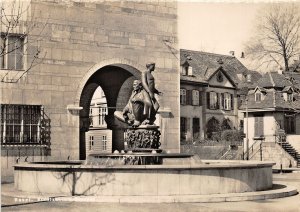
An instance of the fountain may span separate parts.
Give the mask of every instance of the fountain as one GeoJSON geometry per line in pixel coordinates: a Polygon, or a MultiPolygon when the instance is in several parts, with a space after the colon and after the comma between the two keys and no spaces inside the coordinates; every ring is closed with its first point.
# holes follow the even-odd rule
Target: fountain
{"type": "Polygon", "coordinates": [[[125,149],[121,151],[116,151],[110,154],[90,154],[85,161],[68,161],[32,162],[15,165],[15,187],[18,191],[30,193],[33,195],[53,197],[60,201],[69,200],[65,197],[79,198],[78,201],[119,202],[188,202],[231,201],[274,198],[297,194],[295,189],[287,187],[276,189],[272,181],[272,166],[276,163],[270,162],[244,161],[223,161],[201,160],[196,156],[189,154],[167,152],[160,148],[160,133],[159,126],[154,125],[155,118],[159,105],[154,97],[154,93],[161,94],[154,86],[154,80],[151,73],[154,69],[154,64],[148,64],[148,69],[142,76],[142,80],[135,80],[133,86],[133,92],[124,110],[115,112],[115,117],[128,125],[125,135],[125,149]]]}

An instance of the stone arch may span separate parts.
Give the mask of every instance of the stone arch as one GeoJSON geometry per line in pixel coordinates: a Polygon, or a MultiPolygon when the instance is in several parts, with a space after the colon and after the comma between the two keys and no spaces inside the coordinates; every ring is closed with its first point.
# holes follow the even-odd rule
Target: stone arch
{"type": "Polygon", "coordinates": [[[212,138],[213,133],[216,132],[220,132],[220,123],[218,119],[217,120],[214,116],[208,120],[206,126],[206,134],[207,138],[212,138]]]}
{"type": "Polygon", "coordinates": [[[113,58],[115,59],[111,59],[105,60],[92,66],[89,70],[84,76],[79,85],[77,90],[74,104],[77,106],[79,106],[80,100],[81,95],[84,88],[87,82],[91,77],[94,74],[103,67],[111,65],[122,68],[126,70],[135,76],[140,76],[141,74],[141,70],[145,70],[145,67],[144,67],[139,64],[127,59],[113,58]]]}
{"type": "Polygon", "coordinates": [[[89,127],[89,110],[92,97],[96,89],[100,86],[104,92],[106,97],[108,109],[108,114],[106,118],[107,127],[113,131],[113,150],[120,150],[123,148],[122,133],[123,133],[121,128],[115,120],[113,114],[117,107],[117,102],[123,101],[124,106],[126,99],[124,98],[118,101],[118,98],[121,98],[119,93],[124,93],[124,89],[128,92],[131,88],[132,84],[128,83],[128,80],[132,82],[132,79],[139,79],[141,76],[141,70],[143,70],[142,66],[133,63],[127,60],[113,59],[115,60],[107,60],[93,66],[85,75],[78,88],[75,102],[75,106],[78,106],[83,108],[80,112],[79,122],[80,132],[80,159],[86,159],[85,151],[85,134],[89,127]]]}

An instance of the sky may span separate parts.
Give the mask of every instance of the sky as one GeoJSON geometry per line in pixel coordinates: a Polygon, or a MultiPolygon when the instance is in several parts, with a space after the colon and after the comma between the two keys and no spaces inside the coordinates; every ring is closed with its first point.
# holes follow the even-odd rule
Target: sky
{"type": "Polygon", "coordinates": [[[206,3],[194,1],[195,2],[180,1],[178,4],[178,25],[179,47],[185,49],[195,50],[216,53],[229,55],[229,51],[234,51],[236,57],[240,59],[247,67],[247,59],[241,59],[240,56],[244,49],[244,45],[251,37],[254,33],[255,29],[256,17],[259,13],[260,9],[266,5],[266,3],[226,3],[222,2],[216,3],[206,3]]]}

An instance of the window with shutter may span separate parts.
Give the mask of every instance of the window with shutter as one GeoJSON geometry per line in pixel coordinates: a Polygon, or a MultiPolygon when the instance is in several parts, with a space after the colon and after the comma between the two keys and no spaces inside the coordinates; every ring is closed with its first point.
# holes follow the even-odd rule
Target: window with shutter
{"type": "Polygon", "coordinates": [[[180,89],[180,104],[182,105],[186,105],[186,89],[180,89]]]}
{"type": "Polygon", "coordinates": [[[210,105],[209,109],[218,109],[218,105],[219,103],[218,98],[218,94],[214,92],[210,92],[209,95],[209,107],[210,105]]]}
{"type": "Polygon", "coordinates": [[[200,106],[204,105],[202,103],[202,98],[203,98],[202,96],[202,92],[199,91],[199,106],[200,106]]]}
{"type": "Polygon", "coordinates": [[[192,105],[197,106],[199,105],[199,91],[197,90],[192,90],[192,105]]]}
{"type": "Polygon", "coordinates": [[[193,76],[193,69],[190,65],[188,68],[188,74],[189,76],[193,76]]]}
{"type": "Polygon", "coordinates": [[[181,139],[185,140],[186,136],[186,118],[184,117],[180,117],[180,135],[181,139]]]}
{"type": "Polygon", "coordinates": [[[210,92],[207,92],[206,94],[207,108],[210,109],[210,92]]]}
{"type": "Polygon", "coordinates": [[[255,129],[254,136],[256,137],[260,137],[264,135],[264,128],[263,117],[264,119],[263,115],[256,115],[255,118],[255,129]]]}
{"type": "Polygon", "coordinates": [[[220,109],[224,109],[225,105],[224,107],[225,104],[224,103],[225,100],[224,97],[224,93],[221,93],[220,96],[220,109]]]}
{"type": "Polygon", "coordinates": [[[220,107],[220,102],[219,97],[219,93],[216,93],[216,107],[214,108],[219,109],[220,107]]]}
{"type": "Polygon", "coordinates": [[[186,91],[187,95],[187,100],[186,104],[188,105],[192,105],[192,90],[188,90],[186,91]]]}
{"type": "Polygon", "coordinates": [[[224,110],[231,110],[231,94],[227,93],[224,93],[224,101],[223,102],[224,106],[224,110]]]}
{"type": "Polygon", "coordinates": [[[286,115],[284,118],[284,129],[287,134],[292,134],[296,133],[295,129],[296,119],[294,115],[286,115]]]}
{"type": "Polygon", "coordinates": [[[230,110],[234,110],[234,99],[233,94],[230,94],[231,105],[230,106],[230,110]]]}
{"type": "Polygon", "coordinates": [[[200,137],[200,119],[198,118],[193,118],[193,138],[195,139],[199,139],[200,137]]]}

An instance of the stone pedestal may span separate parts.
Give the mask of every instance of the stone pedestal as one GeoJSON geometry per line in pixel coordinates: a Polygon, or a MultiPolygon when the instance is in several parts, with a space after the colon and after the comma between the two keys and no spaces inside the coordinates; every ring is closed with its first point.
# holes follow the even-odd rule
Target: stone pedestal
{"type": "Polygon", "coordinates": [[[136,128],[128,128],[125,132],[125,149],[128,150],[146,150],[157,149],[161,146],[160,140],[160,136],[161,134],[158,126],[144,126],[142,125],[136,128]]]}

